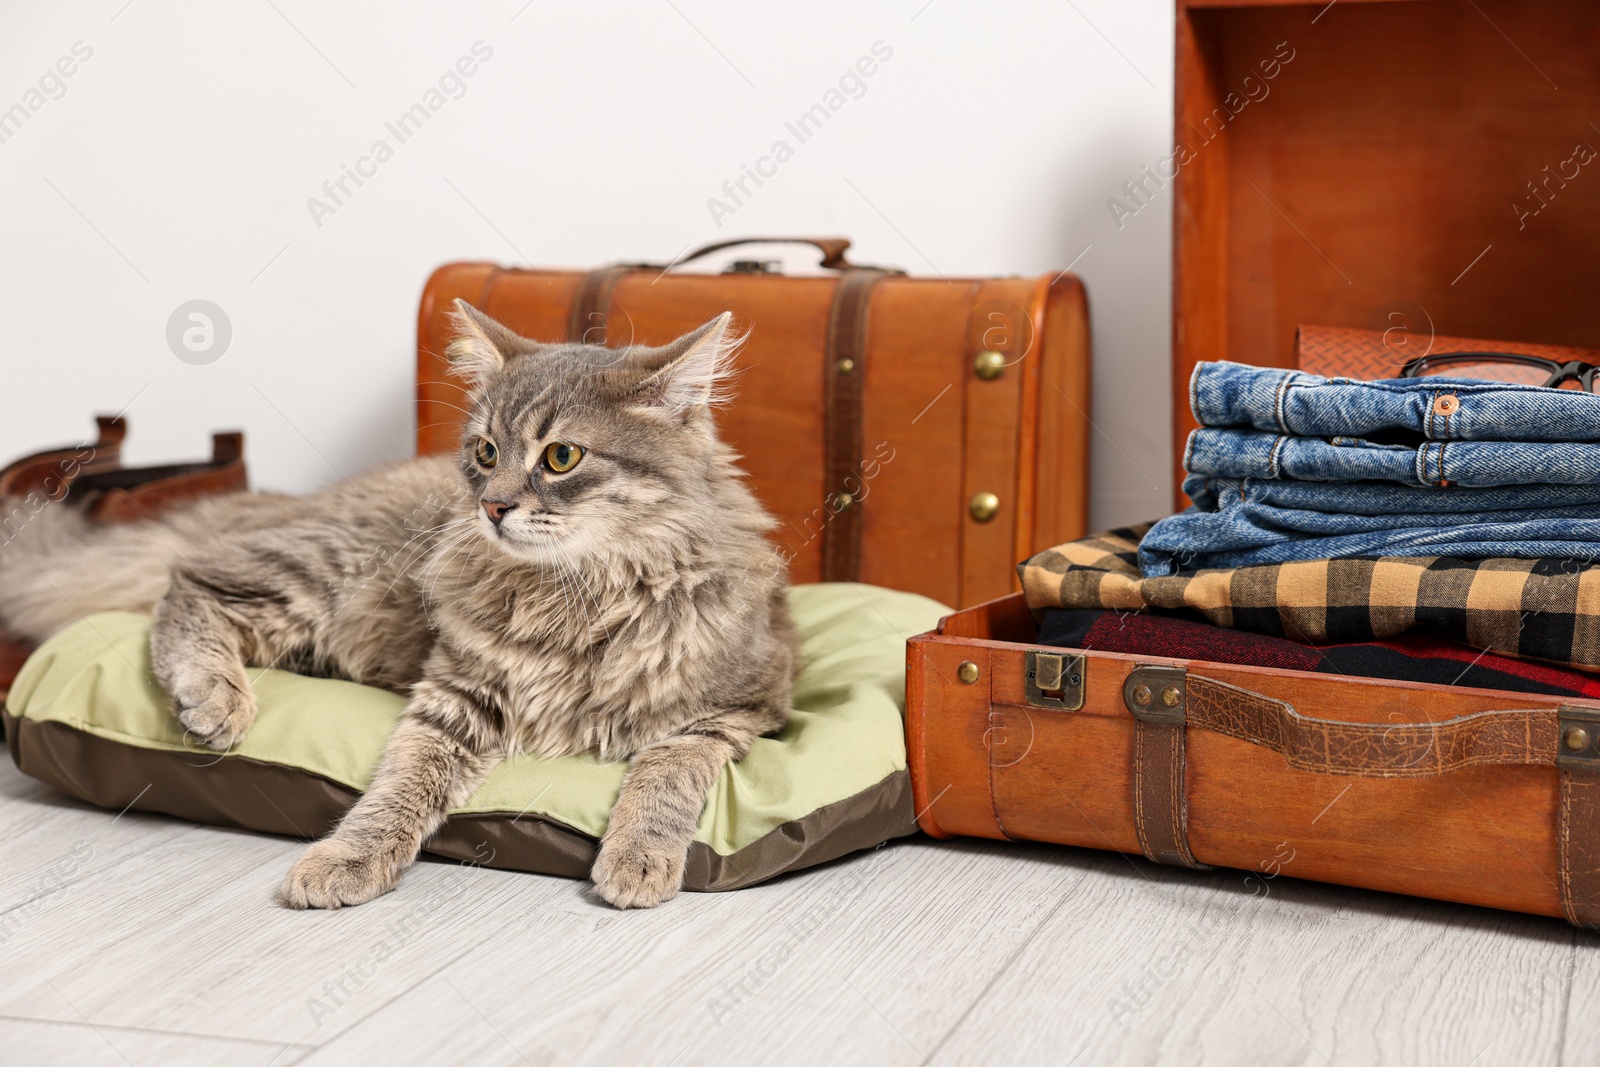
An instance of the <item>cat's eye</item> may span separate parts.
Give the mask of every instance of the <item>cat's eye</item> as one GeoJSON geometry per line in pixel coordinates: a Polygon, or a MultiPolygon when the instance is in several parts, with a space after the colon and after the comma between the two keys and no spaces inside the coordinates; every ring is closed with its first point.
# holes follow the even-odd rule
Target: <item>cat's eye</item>
{"type": "Polygon", "coordinates": [[[584,450],[579,446],[567,443],[557,442],[548,446],[544,453],[544,464],[551,472],[564,473],[574,468],[584,455],[584,450]]]}
{"type": "Polygon", "coordinates": [[[486,438],[480,438],[475,449],[475,458],[480,465],[485,468],[493,468],[497,461],[497,450],[495,445],[486,438]]]}

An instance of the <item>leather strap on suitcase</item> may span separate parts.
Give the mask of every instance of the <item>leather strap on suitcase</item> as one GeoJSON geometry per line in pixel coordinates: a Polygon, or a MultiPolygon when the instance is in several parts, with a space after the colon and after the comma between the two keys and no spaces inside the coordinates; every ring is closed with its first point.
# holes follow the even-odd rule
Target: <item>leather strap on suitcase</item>
{"type": "Polygon", "coordinates": [[[861,556],[861,510],[849,487],[864,458],[862,428],[867,324],[871,290],[884,273],[878,269],[852,268],[841,278],[831,311],[827,350],[823,365],[825,406],[824,417],[825,483],[829,488],[834,519],[822,529],[823,581],[859,581],[861,556]]]}
{"type": "Polygon", "coordinates": [[[1191,727],[1219,733],[1278,752],[1295,770],[1361,778],[1428,778],[1475,766],[1506,765],[1554,766],[1560,775],[1558,826],[1560,895],[1565,915],[1575,926],[1600,927],[1600,711],[1577,707],[1485,711],[1440,722],[1354,723],[1303,716],[1287,702],[1207,678],[1193,677],[1182,667],[1140,666],[1131,671],[1124,685],[1124,702],[1136,721],[1133,790],[1139,843],[1147,859],[1164,864],[1202,868],[1188,847],[1184,732],[1191,727]]]}

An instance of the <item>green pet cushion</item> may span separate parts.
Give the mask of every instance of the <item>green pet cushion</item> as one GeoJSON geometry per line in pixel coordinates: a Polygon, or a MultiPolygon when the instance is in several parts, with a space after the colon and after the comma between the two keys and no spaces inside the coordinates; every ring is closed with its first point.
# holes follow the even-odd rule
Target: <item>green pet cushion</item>
{"type": "MultiPolygon", "coordinates": [[[[87,617],[49,639],[29,658],[6,698],[5,725],[10,752],[21,771],[103,808],[161,812],[204,823],[313,838],[326,833],[365,787],[407,700],[386,690],[275,670],[251,670],[260,713],[244,740],[224,756],[186,742],[149,665],[149,616],[107,612],[87,617]]],[[[745,759],[724,769],[706,804],[687,864],[685,888],[707,892],[744,887],[915,831],[903,725],[906,638],[932,628],[949,609],[921,596],[849,582],[794,587],[788,597],[803,645],[791,721],[778,735],[759,739],[745,759]]],[[[588,756],[549,759],[521,755],[502,763],[424,848],[431,853],[481,865],[586,878],[627,767],[588,756]]]]}

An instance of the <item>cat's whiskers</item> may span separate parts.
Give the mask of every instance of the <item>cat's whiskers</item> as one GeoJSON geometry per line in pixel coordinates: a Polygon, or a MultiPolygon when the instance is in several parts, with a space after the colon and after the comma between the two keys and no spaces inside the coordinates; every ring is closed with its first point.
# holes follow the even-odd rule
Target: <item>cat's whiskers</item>
{"type": "Polygon", "coordinates": [[[554,574],[563,597],[563,608],[562,619],[567,620],[576,618],[573,600],[577,599],[577,592],[559,561],[553,554],[559,550],[559,542],[554,538],[547,535],[541,535],[542,545],[551,555],[549,562],[554,566],[544,566],[539,568],[541,580],[544,573],[554,574]]]}
{"type": "Polygon", "coordinates": [[[562,595],[563,617],[575,621],[578,616],[578,609],[585,605],[578,593],[578,586],[572,580],[561,560],[555,554],[560,550],[552,537],[548,537],[546,546],[550,551],[550,560],[554,565],[555,574],[562,583],[562,595]],[[571,595],[567,594],[571,589],[571,595]]]}
{"type": "Polygon", "coordinates": [[[416,541],[431,534],[443,535],[445,531],[452,531],[466,525],[473,524],[476,520],[474,513],[469,515],[448,519],[434,526],[419,531],[415,531],[414,536],[407,540],[396,553],[397,556],[416,541]]]}
{"type": "Polygon", "coordinates": [[[470,410],[449,402],[437,399],[434,399],[428,402],[441,406],[453,409],[462,413],[470,418],[474,413],[470,410]]]}
{"type": "Polygon", "coordinates": [[[419,588],[422,592],[421,601],[430,626],[437,625],[432,615],[430,605],[433,600],[434,591],[447,563],[473,538],[478,536],[476,529],[469,529],[461,533],[455,535],[440,546],[423,570],[418,580],[419,588]],[[431,582],[428,576],[429,567],[434,568],[431,582]]]}
{"type": "MultiPolygon", "coordinates": [[[[418,533],[407,541],[395,554],[395,558],[400,558],[411,544],[431,534],[441,535],[441,540],[453,535],[454,530],[476,523],[475,514],[446,521],[418,533]]],[[[418,548],[414,558],[400,568],[376,603],[382,604],[396,585],[416,563],[427,560],[433,547],[425,544],[418,548]]]]}
{"type": "MultiPolygon", "coordinates": [[[[464,395],[470,395],[471,389],[457,381],[452,381],[448,379],[432,379],[425,382],[420,382],[418,386],[447,386],[456,389],[464,395]]],[[[431,351],[429,355],[435,355],[431,351]]]]}
{"type": "Polygon", "coordinates": [[[431,597],[432,590],[442,576],[446,566],[477,533],[476,528],[468,528],[452,535],[443,541],[435,550],[429,561],[424,567],[419,580],[427,596],[431,597]],[[430,579],[429,572],[431,567],[432,573],[430,579]]]}
{"type": "Polygon", "coordinates": [[[585,609],[591,628],[596,621],[596,613],[600,627],[606,634],[608,642],[612,640],[612,634],[604,616],[604,609],[581,571],[568,552],[558,541],[552,540],[549,546],[556,555],[558,568],[565,567],[582,588],[583,593],[587,595],[594,610],[585,609]]]}
{"type": "Polygon", "coordinates": [[[571,619],[575,614],[570,591],[570,583],[563,569],[559,565],[551,569],[558,581],[563,596],[563,619],[571,619]]]}
{"type": "Polygon", "coordinates": [[[430,569],[441,563],[445,552],[466,534],[466,530],[450,534],[433,547],[424,555],[421,567],[415,578],[418,591],[422,596],[423,605],[426,612],[428,605],[425,585],[430,569]]]}

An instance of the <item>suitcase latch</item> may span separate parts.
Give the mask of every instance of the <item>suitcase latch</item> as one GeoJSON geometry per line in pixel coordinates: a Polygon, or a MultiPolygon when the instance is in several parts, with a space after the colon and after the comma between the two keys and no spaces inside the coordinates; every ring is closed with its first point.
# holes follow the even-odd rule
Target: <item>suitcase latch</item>
{"type": "Polygon", "coordinates": [[[1182,725],[1186,723],[1186,671],[1182,668],[1159,666],[1137,666],[1127,676],[1123,689],[1124,702],[1131,714],[1141,721],[1162,724],[1182,725]]]}
{"type": "Polygon", "coordinates": [[[1026,669],[1025,686],[1027,702],[1032,706],[1056,710],[1071,711],[1080,710],[1084,701],[1084,657],[1080,655],[1041,651],[1028,651],[1026,655],[1026,669]]]}

